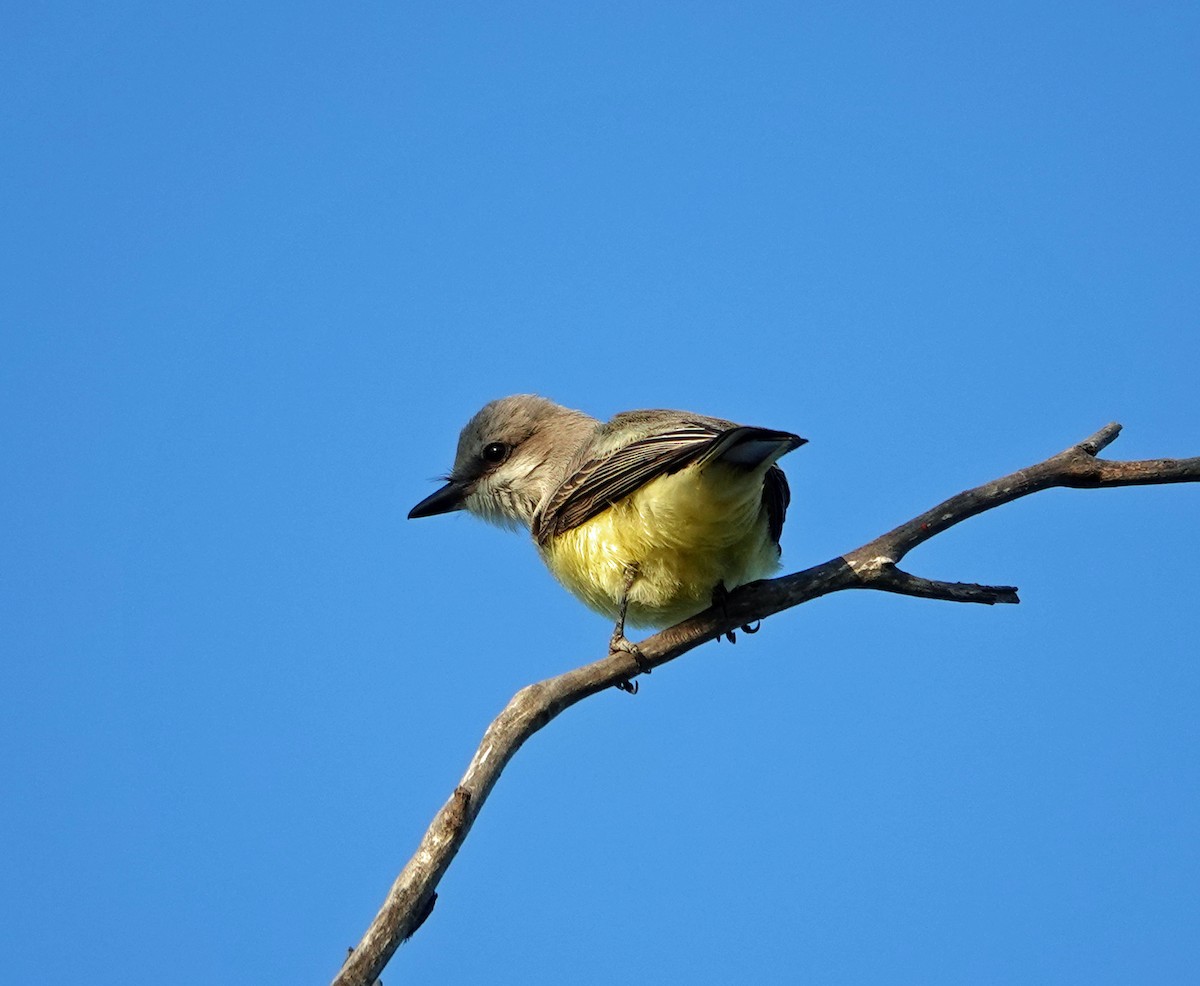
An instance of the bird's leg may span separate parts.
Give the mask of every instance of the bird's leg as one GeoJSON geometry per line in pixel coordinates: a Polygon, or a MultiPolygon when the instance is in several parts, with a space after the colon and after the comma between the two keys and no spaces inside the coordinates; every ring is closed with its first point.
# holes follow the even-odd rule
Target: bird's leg
{"type": "MultiPolygon", "coordinates": [[[[712,604],[714,608],[718,608],[724,616],[726,613],[726,603],[729,595],[729,591],[724,584],[724,582],[718,582],[713,590],[712,597],[712,604]]],[[[722,638],[728,639],[731,644],[736,644],[736,636],[734,630],[729,630],[724,634],[717,637],[717,643],[721,642],[722,638]]]]}
{"type": "Polygon", "coordinates": [[[626,638],[624,630],[628,607],[630,590],[638,574],[638,566],[635,562],[626,567],[618,613],[618,617],[610,641],[610,652],[624,651],[633,654],[638,654],[636,646],[626,638]]]}
{"type": "MultiPolygon", "coordinates": [[[[631,654],[637,663],[641,673],[649,674],[652,669],[636,645],[627,638],[624,630],[631,588],[638,575],[638,564],[632,563],[626,569],[618,616],[609,644],[610,653],[623,652],[631,654]]],[[[625,679],[616,684],[616,688],[635,695],[639,687],[629,679],[625,679]]]]}
{"type": "Polygon", "coordinates": [[[717,583],[712,592],[712,605],[721,609],[724,614],[729,593],[723,581],[717,583]]]}

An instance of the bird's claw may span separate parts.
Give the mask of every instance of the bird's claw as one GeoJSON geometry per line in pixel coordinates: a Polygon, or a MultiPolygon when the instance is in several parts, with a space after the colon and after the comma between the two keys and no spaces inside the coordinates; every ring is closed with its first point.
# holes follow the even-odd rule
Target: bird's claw
{"type": "MultiPolygon", "coordinates": [[[[756,634],[761,628],[761,619],[752,625],[748,624],[742,624],[739,629],[748,634],[756,634]]],[[[736,633],[733,628],[718,635],[717,640],[719,643],[722,639],[726,639],[731,643],[736,644],[736,633]]]]}

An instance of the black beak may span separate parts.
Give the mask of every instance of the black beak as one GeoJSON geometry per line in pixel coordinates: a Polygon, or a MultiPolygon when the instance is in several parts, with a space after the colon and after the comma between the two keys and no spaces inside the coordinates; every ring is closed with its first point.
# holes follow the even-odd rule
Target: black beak
{"type": "Polygon", "coordinates": [[[450,512],[464,508],[464,499],[469,489],[469,483],[461,481],[450,480],[447,484],[424,499],[411,509],[408,515],[409,519],[421,518],[450,512]]]}

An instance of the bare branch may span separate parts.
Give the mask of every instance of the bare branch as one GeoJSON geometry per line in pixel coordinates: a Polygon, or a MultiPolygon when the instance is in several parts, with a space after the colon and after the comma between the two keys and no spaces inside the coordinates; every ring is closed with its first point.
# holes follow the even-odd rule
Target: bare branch
{"type": "Polygon", "coordinates": [[[1097,453],[1116,440],[1122,426],[1113,422],[1081,442],[1040,463],[959,494],[851,552],[801,572],[744,586],[729,594],[720,608],[713,607],[640,643],[641,665],[628,653],[616,653],[556,677],[522,688],[488,728],[461,782],[434,819],[411,860],[396,879],[373,923],[334,981],[334,986],[370,986],[397,948],[429,915],[437,886],[464,841],[483,804],[502,771],[524,742],[567,708],[589,696],[667,662],[734,629],[827,594],[844,589],[872,589],[932,599],[989,604],[1019,602],[1016,587],[942,582],[918,577],[896,567],[910,550],[966,519],[1032,493],[1053,487],[1096,488],[1200,481],[1200,458],[1115,461],[1097,459],[1097,453]]]}

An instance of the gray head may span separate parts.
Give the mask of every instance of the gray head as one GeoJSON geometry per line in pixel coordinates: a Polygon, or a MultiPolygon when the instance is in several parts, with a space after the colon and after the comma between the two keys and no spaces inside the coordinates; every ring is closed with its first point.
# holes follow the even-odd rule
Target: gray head
{"type": "Polygon", "coordinates": [[[465,509],[481,518],[507,526],[520,523],[528,527],[540,502],[559,486],[575,453],[592,436],[598,424],[596,419],[534,395],[518,395],[489,402],[469,421],[460,434],[455,461],[446,484],[414,507],[408,515],[410,519],[465,509]]]}

